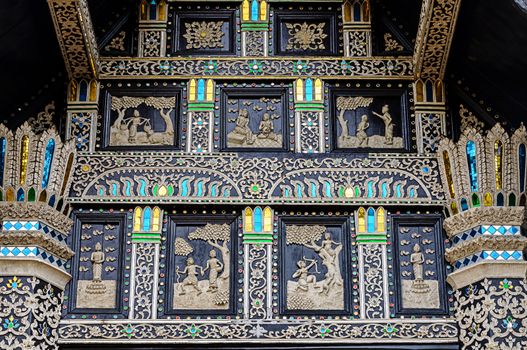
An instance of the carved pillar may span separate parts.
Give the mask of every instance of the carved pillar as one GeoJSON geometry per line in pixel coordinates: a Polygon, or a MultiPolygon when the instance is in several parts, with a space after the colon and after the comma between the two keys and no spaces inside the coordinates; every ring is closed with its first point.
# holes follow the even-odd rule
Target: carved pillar
{"type": "Polygon", "coordinates": [[[300,79],[296,80],[294,88],[295,114],[295,151],[299,153],[323,153],[325,150],[324,127],[324,83],[319,79],[309,79],[300,79]]]}
{"type": "Polygon", "coordinates": [[[370,6],[369,0],[346,0],[342,6],[343,20],[344,53],[346,57],[372,57],[372,52],[371,21],[370,6]]]}
{"type": "Polygon", "coordinates": [[[269,48],[269,7],[266,0],[255,1],[243,0],[241,7],[241,56],[264,57],[268,56],[269,48]]]}
{"type": "Polygon", "coordinates": [[[356,241],[358,245],[358,257],[359,293],[360,315],[360,319],[371,319],[390,318],[388,279],[387,248],[386,213],[384,209],[380,207],[376,210],[372,208],[365,209],[361,207],[356,211],[355,223],[356,241]]]}
{"type": "Polygon", "coordinates": [[[419,79],[414,84],[416,127],[417,141],[417,146],[419,154],[432,154],[436,152],[439,142],[446,132],[446,120],[444,87],[442,81],[430,79],[425,81],[419,79]]]}
{"type": "Polygon", "coordinates": [[[272,312],[272,277],[273,233],[276,232],[274,218],[274,214],[272,208],[266,207],[263,209],[259,207],[253,208],[247,207],[243,214],[244,269],[244,319],[271,319],[273,315],[272,312]]]}
{"type": "Polygon", "coordinates": [[[57,331],[63,300],[63,290],[71,277],[64,268],[65,264],[75,253],[64,243],[73,223],[69,218],[70,209],[66,202],[69,186],[70,174],[73,170],[75,159],[75,147],[73,142],[62,143],[56,131],[52,129],[36,135],[26,123],[13,134],[0,124],[0,211],[0,323],[0,349],[57,349],[57,331]]]}
{"type": "Polygon", "coordinates": [[[213,152],[214,146],[213,138],[214,128],[215,82],[210,79],[191,79],[188,84],[188,99],[187,122],[187,130],[186,151],[194,153],[209,153],[213,152]]]}
{"type": "Polygon", "coordinates": [[[488,349],[523,348],[527,346],[526,328],[527,312],[527,286],[525,282],[527,263],[523,260],[522,251],[527,245],[527,239],[521,233],[525,220],[527,170],[526,159],[527,133],[523,125],[510,137],[498,123],[485,136],[470,127],[465,130],[457,143],[445,139],[441,141],[438,154],[444,187],[448,200],[446,211],[449,216],[444,222],[444,228],[451,244],[446,251],[446,260],[453,266],[447,280],[455,290],[456,316],[460,330],[460,338],[464,349],[484,348],[488,349]]]}
{"type": "Polygon", "coordinates": [[[139,14],[140,14],[139,23],[138,57],[166,57],[166,42],[168,5],[166,0],[155,0],[149,1],[145,0],[141,0],[139,14]]]}
{"type": "Polygon", "coordinates": [[[129,319],[157,319],[157,314],[159,275],[159,265],[161,234],[163,223],[163,213],[161,209],[157,207],[152,208],[148,207],[138,207],[134,209],[132,239],[132,260],[131,269],[132,273],[130,289],[130,309],[129,319]]]}
{"type": "Polygon", "coordinates": [[[95,151],[97,125],[99,90],[99,84],[96,80],[78,79],[71,79],[68,90],[66,139],[74,138],[75,142],[78,151],[95,151]]]}

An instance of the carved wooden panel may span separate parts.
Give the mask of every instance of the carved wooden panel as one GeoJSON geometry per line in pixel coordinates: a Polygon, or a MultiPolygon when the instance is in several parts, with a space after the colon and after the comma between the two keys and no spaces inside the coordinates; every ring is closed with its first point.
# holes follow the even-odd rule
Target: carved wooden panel
{"type": "Polygon", "coordinates": [[[448,314],[447,288],[445,278],[445,268],[443,259],[444,251],[441,222],[441,215],[413,215],[403,214],[393,216],[394,252],[394,271],[397,287],[396,315],[443,315],[448,314]]]}
{"type": "Polygon", "coordinates": [[[102,148],[127,150],[138,149],[177,149],[179,145],[179,119],[181,107],[181,89],[174,87],[163,87],[156,83],[144,85],[140,84],[132,89],[129,83],[127,88],[122,88],[120,83],[117,88],[108,88],[102,91],[101,107],[103,115],[103,133],[101,143],[102,148]]]}
{"type": "Polygon", "coordinates": [[[174,12],[174,23],[172,43],[172,53],[178,55],[232,55],[236,53],[236,33],[235,10],[226,9],[224,8],[204,9],[200,6],[191,6],[191,10],[183,9],[179,5],[174,12]]]}
{"type": "Polygon", "coordinates": [[[125,240],[124,234],[125,230],[126,214],[111,214],[107,212],[86,213],[78,211],[74,213],[74,230],[72,235],[68,237],[69,243],[76,254],[68,266],[72,279],[66,290],[68,308],[65,312],[65,318],[75,318],[75,314],[94,315],[98,318],[125,317],[127,308],[125,301],[129,292],[126,286],[129,282],[129,276],[125,277],[125,266],[128,261],[124,259],[129,253],[129,247],[125,240]]]}
{"type": "Polygon", "coordinates": [[[404,152],[410,149],[408,89],[399,83],[397,87],[385,88],[362,87],[358,88],[350,88],[335,87],[330,90],[330,108],[333,145],[333,150],[340,150],[364,152],[378,151],[393,152],[404,152]]]}
{"type": "Polygon", "coordinates": [[[347,218],[284,216],[280,218],[281,237],[280,242],[280,312],[284,314],[305,315],[345,315],[351,313],[351,303],[349,273],[350,262],[349,257],[349,223],[347,218]]]}

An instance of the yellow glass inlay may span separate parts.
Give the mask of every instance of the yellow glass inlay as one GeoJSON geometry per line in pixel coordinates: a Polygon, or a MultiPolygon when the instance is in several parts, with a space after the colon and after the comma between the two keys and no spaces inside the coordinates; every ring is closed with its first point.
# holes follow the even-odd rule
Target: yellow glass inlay
{"type": "Polygon", "coordinates": [[[448,153],[447,151],[443,151],[443,158],[447,179],[448,185],[449,187],[450,197],[453,198],[455,197],[454,185],[453,181],[451,165],[448,153]]]}
{"type": "Polygon", "coordinates": [[[436,102],[442,102],[443,100],[443,84],[441,80],[438,80],[435,85],[436,95],[436,102]]]}
{"type": "Polygon", "coordinates": [[[76,101],[77,97],[78,87],[78,85],[76,80],[72,80],[70,83],[69,98],[70,101],[76,101]]]}
{"type": "Polygon", "coordinates": [[[142,0],[141,3],[140,10],[141,20],[147,20],[147,2],[146,0],[142,0]]]}
{"type": "Polygon", "coordinates": [[[207,81],[206,90],[206,100],[209,101],[213,101],[214,99],[214,83],[212,79],[208,79],[207,81]]]}
{"type": "Polygon", "coordinates": [[[299,101],[303,101],[304,99],[304,83],[302,79],[298,79],[296,82],[296,100],[299,101]]]}
{"type": "Polygon", "coordinates": [[[97,82],[94,80],[90,82],[89,100],[93,102],[93,101],[97,101],[97,82]]]}
{"type": "Polygon", "coordinates": [[[248,0],[244,0],[242,4],[242,20],[247,21],[249,21],[250,15],[250,11],[249,6],[250,8],[249,2],[248,0]]]}
{"type": "Polygon", "coordinates": [[[27,175],[27,170],[29,155],[29,136],[26,135],[22,137],[20,156],[20,185],[24,185],[26,181],[27,175]]]}
{"type": "Polygon", "coordinates": [[[452,202],[451,205],[451,210],[453,215],[454,215],[458,214],[458,210],[457,205],[455,202],[452,202]]]}
{"type": "Polygon", "coordinates": [[[140,207],[137,207],[134,212],[133,229],[134,232],[139,232],[141,227],[141,221],[142,211],[140,207]]]}
{"type": "Polygon", "coordinates": [[[11,187],[7,189],[6,194],[6,200],[9,201],[15,201],[15,198],[14,189],[11,187]]]}
{"type": "Polygon", "coordinates": [[[247,208],[245,209],[244,222],[244,232],[253,232],[253,213],[251,208],[247,208]]]}
{"type": "Polygon", "coordinates": [[[152,230],[150,230],[154,232],[158,232],[160,231],[161,215],[161,211],[159,207],[154,207],[153,211],[153,215],[152,230]]]}
{"type": "Polygon", "coordinates": [[[424,89],[423,82],[420,80],[419,80],[415,83],[415,87],[416,99],[418,102],[423,102],[424,98],[423,89],[424,89]]]}
{"type": "Polygon", "coordinates": [[[492,206],[493,204],[493,199],[491,194],[487,192],[484,197],[484,206],[492,206]]]}
{"type": "Polygon", "coordinates": [[[318,101],[322,101],[323,99],[322,95],[323,85],[321,79],[316,79],[315,82],[315,100],[318,101]]]}
{"type": "MultiPolygon", "coordinates": [[[[68,183],[70,174],[74,159],[74,155],[75,154],[71,153],[68,158],[65,174],[60,194],[63,197],[68,183]]],[[[90,170],[89,165],[84,165],[82,169],[82,170],[86,172],[90,170]],[[89,167],[87,168],[89,169],[85,170],[85,166],[89,167]]]]}
{"type": "Polygon", "coordinates": [[[369,0],[365,0],[362,6],[363,14],[363,21],[365,22],[369,22],[370,20],[370,13],[369,4],[369,0]]]}
{"type": "Polygon", "coordinates": [[[358,233],[362,233],[366,232],[366,213],[365,209],[361,207],[358,211],[358,233]]]}
{"type": "Polygon", "coordinates": [[[264,218],[263,222],[264,224],[264,232],[269,233],[271,233],[273,229],[273,218],[272,211],[269,207],[265,207],[263,212],[264,218]]]}
{"type": "Polygon", "coordinates": [[[384,232],[386,231],[386,227],[385,220],[386,222],[385,212],[383,208],[382,207],[377,210],[377,231],[380,232],[384,232]]]}
{"type": "Polygon", "coordinates": [[[159,3],[158,20],[164,21],[166,18],[166,2],[165,0],[161,0],[160,5],[159,3]]]}
{"type": "Polygon", "coordinates": [[[167,187],[164,185],[163,185],[159,188],[158,193],[158,195],[162,197],[166,196],[168,192],[167,187]]]}
{"type": "Polygon", "coordinates": [[[261,1],[260,6],[260,19],[261,21],[265,21],[267,18],[267,1],[261,1]]]}
{"type": "Polygon", "coordinates": [[[195,101],[196,99],[196,81],[195,79],[191,79],[189,83],[189,98],[188,96],[189,101],[195,101]]]}
{"type": "Polygon", "coordinates": [[[498,141],[495,142],[494,147],[495,172],[496,182],[496,190],[501,190],[502,188],[503,168],[502,164],[503,164],[502,160],[503,154],[503,146],[502,142],[498,140],[498,141]]]}
{"type": "Polygon", "coordinates": [[[346,1],[343,7],[343,11],[344,21],[348,23],[352,21],[351,15],[352,9],[351,5],[349,1],[346,1]]]}

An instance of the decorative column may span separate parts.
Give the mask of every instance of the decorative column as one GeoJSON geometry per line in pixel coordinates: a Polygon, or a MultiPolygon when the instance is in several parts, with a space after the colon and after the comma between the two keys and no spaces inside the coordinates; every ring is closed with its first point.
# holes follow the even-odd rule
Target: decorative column
{"type": "Polygon", "coordinates": [[[26,123],[13,134],[0,124],[0,323],[0,349],[58,349],[57,340],[57,328],[60,320],[64,289],[71,277],[64,268],[65,264],[75,253],[64,243],[73,223],[69,218],[70,209],[66,201],[75,160],[75,147],[73,142],[62,143],[56,131],[52,129],[36,135],[26,123]]]}
{"type": "Polygon", "coordinates": [[[527,133],[523,124],[511,137],[497,124],[484,135],[471,128],[465,130],[457,143],[445,139],[440,142],[438,155],[448,204],[446,211],[449,216],[444,222],[444,228],[451,244],[446,251],[446,260],[453,266],[447,280],[455,291],[456,313],[463,349],[483,348],[488,349],[524,349],[527,345],[527,286],[525,282],[527,267],[527,262],[523,260],[522,251],[527,245],[527,239],[521,233],[526,218],[527,154],[527,133]]]}
{"type": "Polygon", "coordinates": [[[343,22],[344,52],[345,57],[372,57],[372,46],[370,5],[369,0],[347,0],[342,4],[343,22]]]}
{"type": "Polygon", "coordinates": [[[295,151],[298,153],[322,153],[325,151],[324,132],[324,84],[321,79],[314,79],[309,78],[296,80],[294,87],[295,117],[295,151]]]}
{"type": "Polygon", "coordinates": [[[360,319],[371,319],[390,318],[388,279],[387,248],[386,213],[382,206],[376,210],[373,208],[366,209],[362,207],[357,210],[356,214],[355,223],[356,241],[358,245],[359,291],[360,319]]]}
{"type": "Polygon", "coordinates": [[[95,147],[97,127],[98,106],[99,94],[99,84],[96,80],[82,79],[71,79],[68,90],[67,114],[66,139],[74,138],[78,151],[94,151],[95,147]]]}
{"type": "Polygon", "coordinates": [[[187,121],[187,136],[186,151],[190,153],[209,153],[213,152],[214,144],[213,140],[214,124],[215,84],[212,79],[191,79],[188,84],[188,98],[187,121]]]}
{"type": "Polygon", "coordinates": [[[252,208],[248,207],[244,210],[243,218],[244,268],[244,319],[272,319],[272,263],[273,235],[276,231],[273,210],[268,207],[263,208],[259,207],[252,208]]]}
{"type": "Polygon", "coordinates": [[[167,18],[168,6],[166,0],[141,0],[139,14],[140,14],[139,23],[138,57],[166,57],[167,18]]]}
{"type": "Polygon", "coordinates": [[[446,135],[446,124],[445,99],[444,86],[441,80],[429,79],[425,81],[418,79],[414,84],[414,99],[416,122],[417,146],[419,154],[434,154],[437,150],[441,138],[446,135]]]}
{"type": "Polygon", "coordinates": [[[133,216],[132,245],[132,262],[131,269],[132,273],[130,289],[130,309],[129,319],[157,319],[157,313],[159,277],[159,259],[161,238],[161,234],[163,223],[163,211],[158,207],[152,208],[148,207],[136,207],[133,216]]]}
{"type": "Polygon", "coordinates": [[[269,7],[266,0],[255,1],[243,0],[241,7],[241,56],[264,57],[268,56],[269,48],[269,7]]]}

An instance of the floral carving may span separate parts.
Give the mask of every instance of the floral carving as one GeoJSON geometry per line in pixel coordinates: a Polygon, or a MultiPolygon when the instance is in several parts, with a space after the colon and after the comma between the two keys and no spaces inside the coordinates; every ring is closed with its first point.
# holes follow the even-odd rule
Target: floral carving
{"type": "Polygon", "coordinates": [[[328,35],[324,33],[326,23],[312,24],[305,23],[285,23],[290,37],[288,41],[287,48],[289,50],[312,50],[325,49],[324,40],[328,35]]]}
{"type": "Polygon", "coordinates": [[[224,46],[222,40],[224,34],[222,30],[223,21],[211,22],[202,21],[202,22],[185,23],[186,33],[182,36],[187,40],[186,49],[204,49],[223,48],[224,46]]]}

